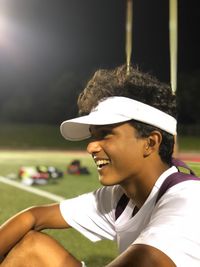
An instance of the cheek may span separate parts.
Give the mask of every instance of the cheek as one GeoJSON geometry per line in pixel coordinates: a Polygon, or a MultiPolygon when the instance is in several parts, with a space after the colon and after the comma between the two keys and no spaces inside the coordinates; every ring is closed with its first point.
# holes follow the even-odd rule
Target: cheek
{"type": "Polygon", "coordinates": [[[140,164],[140,163],[143,158],[143,152],[141,144],[137,142],[133,142],[129,141],[131,142],[127,142],[122,145],[119,145],[117,146],[115,154],[114,159],[116,159],[119,165],[130,166],[133,164],[135,165],[140,164]]]}

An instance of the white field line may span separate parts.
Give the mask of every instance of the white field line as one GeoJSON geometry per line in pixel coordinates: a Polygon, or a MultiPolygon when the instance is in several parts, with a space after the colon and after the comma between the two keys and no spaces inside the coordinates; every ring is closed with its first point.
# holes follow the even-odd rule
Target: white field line
{"type": "Polygon", "coordinates": [[[22,190],[38,195],[42,197],[44,197],[54,201],[59,202],[63,200],[64,200],[64,198],[55,194],[44,191],[40,189],[34,188],[30,186],[27,186],[15,181],[7,179],[7,178],[0,176],[0,182],[1,182],[8,185],[13,186],[22,190]]]}

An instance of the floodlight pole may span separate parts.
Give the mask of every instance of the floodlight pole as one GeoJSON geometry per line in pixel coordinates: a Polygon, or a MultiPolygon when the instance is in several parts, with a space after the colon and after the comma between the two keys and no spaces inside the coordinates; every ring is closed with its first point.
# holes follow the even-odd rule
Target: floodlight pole
{"type": "Polygon", "coordinates": [[[169,32],[170,52],[170,77],[172,90],[174,94],[176,93],[177,85],[177,56],[178,36],[178,12],[177,7],[178,5],[177,0],[169,0],[169,32]]]}
{"type": "Polygon", "coordinates": [[[133,7],[132,0],[127,0],[126,18],[126,58],[127,74],[129,74],[130,70],[131,55],[132,51],[132,16],[133,18],[132,11],[133,7]]]}
{"type": "MultiPolygon", "coordinates": [[[[172,89],[173,94],[176,94],[177,86],[177,68],[178,48],[178,0],[169,0],[169,36],[170,56],[170,81],[172,89]]],[[[175,137],[174,154],[175,158],[176,157],[178,153],[178,145],[177,134],[175,137]]]]}

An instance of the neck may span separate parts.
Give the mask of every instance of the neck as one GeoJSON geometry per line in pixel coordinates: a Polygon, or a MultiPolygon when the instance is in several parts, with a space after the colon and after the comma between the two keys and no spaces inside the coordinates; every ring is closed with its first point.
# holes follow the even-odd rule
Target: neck
{"type": "Polygon", "coordinates": [[[130,198],[133,199],[134,202],[138,208],[141,208],[144,203],[148,197],[151,191],[157,180],[163,172],[169,169],[169,165],[166,164],[162,162],[162,163],[157,166],[152,166],[152,168],[145,168],[140,176],[128,178],[121,184],[125,194],[130,198]]]}

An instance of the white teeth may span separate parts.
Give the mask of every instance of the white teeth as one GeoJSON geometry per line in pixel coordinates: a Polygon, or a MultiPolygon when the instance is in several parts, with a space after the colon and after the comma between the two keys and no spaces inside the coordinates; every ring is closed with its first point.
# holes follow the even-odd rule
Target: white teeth
{"type": "Polygon", "coordinates": [[[103,167],[105,165],[110,163],[110,161],[108,160],[98,160],[97,159],[96,164],[98,168],[99,169],[103,167]]]}

